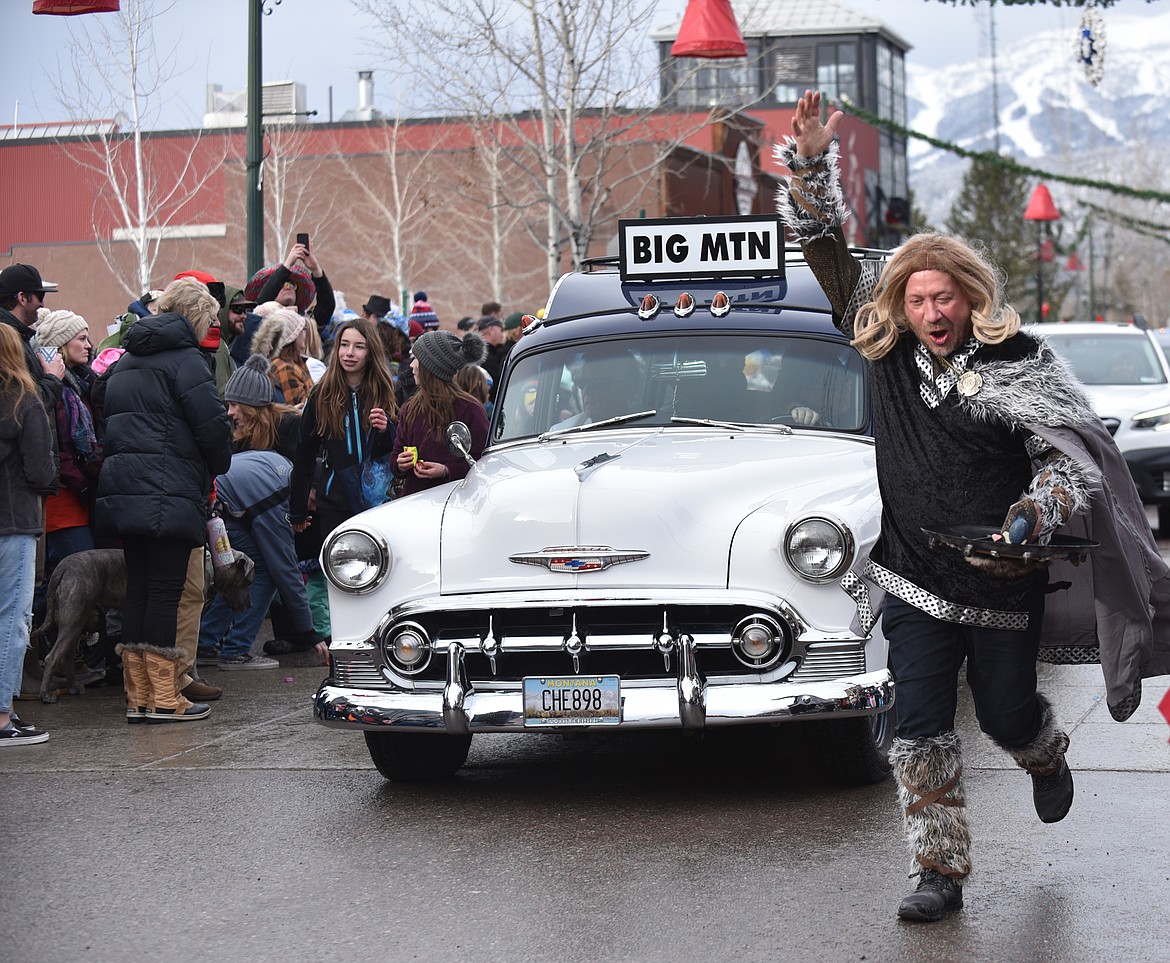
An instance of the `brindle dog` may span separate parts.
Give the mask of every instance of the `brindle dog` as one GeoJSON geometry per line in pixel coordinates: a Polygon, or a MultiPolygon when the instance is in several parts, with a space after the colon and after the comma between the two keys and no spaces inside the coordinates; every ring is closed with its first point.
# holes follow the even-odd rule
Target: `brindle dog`
{"type": "MultiPolygon", "coordinates": [[[[81,637],[93,611],[99,606],[122,607],[126,591],[126,573],[123,552],[119,549],[97,549],[73,554],[63,559],[54,571],[48,586],[45,619],[31,634],[34,644],[42,638],[51,640],[51,648],[44,662],[40,686],[40,698],[43,703],[54,703],[58,698],[52,681],[56,668],[61,665],[71,694],[81,694],[85,688],[76,681],[76,655],[81,637]]],[[[243,611],[250,605],[250,589],[254,575],[254,563],[246,554],[236,551],[232,565],[214,569],[213,577],[206,580],[208,591],[222,593],[234,611],[243,611]]]]}

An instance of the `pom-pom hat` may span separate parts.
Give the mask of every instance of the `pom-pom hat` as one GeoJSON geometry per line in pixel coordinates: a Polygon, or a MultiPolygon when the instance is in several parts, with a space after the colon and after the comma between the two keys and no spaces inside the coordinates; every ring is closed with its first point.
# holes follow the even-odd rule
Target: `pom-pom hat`
{"type": "Polygon", "coordinates": [[[272,382],[269,376],[269,360],[260,354],[254,354],[229,377],[224,389],[224,400],[229,403],[246,404],[253,407],[263,407],[272,403],[274,391],[272,382]]]}
{"type": "Polygon", "coordinates": [[[486,344],[477,334],[469,333],[464,339],[445,331],[431,331],[423,334],[414,342],[413,353],[421,366],[443,381],[450,382],[458,371],[466,364],[478,364],[486,355],[486,344]]]}

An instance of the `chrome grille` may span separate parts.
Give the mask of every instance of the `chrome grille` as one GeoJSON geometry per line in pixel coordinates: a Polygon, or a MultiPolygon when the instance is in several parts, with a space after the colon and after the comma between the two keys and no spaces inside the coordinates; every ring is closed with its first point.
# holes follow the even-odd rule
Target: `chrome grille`
{"type": "Polygon", "coordinates": [[[365,661],[335,661],[333,668],[333,679],[336,684],[358,688],[366,688],[375,687],[386,688],[389,684],[375,665],[365,661]]]}
{"type": "Polygon", "coordinates": [[[791,681],[808,682],[828,681],[848,676],[860,674],[866,672],[865,654],[860,647],[854,647],[849,652],[838,649],[831,649],[820,651],[813,649],[808,652],[799,668],[791,677],[791,681]]]}

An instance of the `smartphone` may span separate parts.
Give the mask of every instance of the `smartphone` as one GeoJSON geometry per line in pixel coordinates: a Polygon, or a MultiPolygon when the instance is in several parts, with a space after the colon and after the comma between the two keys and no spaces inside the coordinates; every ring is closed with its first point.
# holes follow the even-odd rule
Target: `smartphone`
{"type": "Polygon", "coordinates": [[[301,245],[303,245],[308,251],[310,248],[310,241],[309,234],[304,232],[296,234],[296,242],[301,245]]]}
{"type": "Polygon", "coordinates": [[[216,300],[222,310],[226,305],[226,286],[224,282],[220,281],[213,281],[206,283],[209,291],[216,300]]]}

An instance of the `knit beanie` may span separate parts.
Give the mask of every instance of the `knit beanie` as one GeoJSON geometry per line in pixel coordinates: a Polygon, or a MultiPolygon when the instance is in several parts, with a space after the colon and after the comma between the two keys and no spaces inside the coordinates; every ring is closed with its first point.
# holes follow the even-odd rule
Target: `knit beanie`
{"type": "Polygon", "coordinates": [[[429,331],[421,335],[414,344],[413,353],[419,364],[437,377],[444,381],[450,382],[461,367],[469,363],[479,363],[486,355],[486,344],[481,337],[473,333],[469,333],[463,339],[447,331],[429,331]]]}
{"type": "MultiPolygon", "coordinates": [[[[425,298],[419,299],[416,293],[416,300],[411,310],[410,319],[419,322],[424,331],[439,330],[440,320],[430,304],[425,298]]],[[[418,292],[418,294],[425,294],[425,292],[418,292]]]]}
{"type": "Polygon", "coordinates": [[[253,407],[263,407],[273,403],[273,384],[269,376],[269,360],[262,355],[254,354],[229,377],[224,389],[225,402],[246,404],[253,407]]]}
{"type": "Polygon", "coordinates": [[[69,310],[56,310],[49,313],[44,319],[39,321],[36,330],[37,343],[43,347],[54,347],[59,348],[69,342],[81,332],[88,330],[88,325],[84,318],[69,310]]]}
{"type": "Polygon", "coordinates": [[[279,348],[283,348],[288,345],[293,343],[305,327],[306,321],[305,317],[289,308],[286,308],[279,312],[273,312],[282,318],[284,325],[283,331],[279,343],[279,348]]]}

